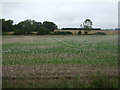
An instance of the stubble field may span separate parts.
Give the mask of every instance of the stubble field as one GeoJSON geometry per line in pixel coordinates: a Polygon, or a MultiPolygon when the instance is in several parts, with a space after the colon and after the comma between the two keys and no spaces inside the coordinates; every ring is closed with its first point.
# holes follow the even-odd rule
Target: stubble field
{"type": "Polygon", "coordinates": [[[12,36],[3,36],[2,39],[2,61],[3,67],[2,65],[3,73],[3,88],[8,87],[26,87],[26,88],[30,87],[34,88],[47,87],[65,87],[69,88],[74,87],[94,87],[92,88],[99,87],[118,87],[118,35],[64,35],[58,35],[29,36],[14,36],[10,35],[12,36]],[[100,82],[107,80],[108,81],[108,85],[103,86],[107,82],[100,84],[100,82]],[[14,84],[17,83],[16,85],[14,84]]]}

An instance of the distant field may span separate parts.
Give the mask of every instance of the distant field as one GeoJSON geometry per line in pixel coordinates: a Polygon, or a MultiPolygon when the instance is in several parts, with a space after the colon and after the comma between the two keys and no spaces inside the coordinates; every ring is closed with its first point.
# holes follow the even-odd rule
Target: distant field
{"type": "MultiPolygon", "coordinates": [[[[89,34],[93,34],[97,32],[103,32],[109,35],[115,35],[116,34],[117,36],[118,32],[117,30],[91,30],[87,33],[89,34]]],[[[79,30],[54,30],[57,31],[66,31],[64,32],[68,31],[72,32],[74,34],[78,34],[79,30]]],[[[81,30],[82,34],[84,34],[84,32],[85,31],[81,30]]]]}
{"type": "MultiPolygon", "coordinates": [[[[80,82],[75,85],[74,86],[75,81],[71,81],[73,77],[77,77],[86,79],[89,75],[97,73],[98,72],[103,74],[101,75],[109,76],[109,80],[108,78],[103,80],[109,81],[113,80],[112,85],[111,83],[107,86],[99,86],[99,85],[96,87],[118,87],[116,79],[117,80],[116,76],[118,75],[118,71],[117,67],[118,61],[118,35],[65,35],[54,35],[32,36],[22,36],[24,35],[16,36],[11,36],[7,35],[2,37],[2,52],[3,73],[3,77],[4,81],[3,83],[3,87],[36,87],[47,87],[45,86],[52,87],[83,87],[81,86],[83,85],[79,86],[80,82]],[[67,78],[61,82],[61,79],[59,82],[59,78],[67,78]],[[18,82],[19,78],[23,78],[22,81],[18,82]],[[53,85],[49,86],[48,83],[50,83],[52,81],[53,85]],[[21,82],[24,82],[24,78],[26,80],[24,84],[21,82]],[[66,80],[69,81],[70,79],[70,83],[66,82],[66,80]],[[41,83],[39,86],[37,82],[41,83]],[[45,78],[45,82],[40,80],[44,80],[45,78]],[[18,83],[15,86],[14,83],[18,83]],[[55,84],[56,82],[59,84],[55,84]],[[65,83],[64,85],[61,83],[65,83]],[[36,80],[33,82],[31,81],[36,80]],[[51,81],[46,81],[49,80],[51,81]],[[24,85],[26,84],[27,86],[24,85]],[[66,85],[68,86],[63,86],[66,85]]],[[[84,87],[93,87],[91,86],[83,86],[84,87]]],[[[97,81],[93,83],[94,85],[97,81]]]]}
{"type": "MultiPolygon", "coordinates": [[[[89,34],[93,34],[97,32],[103,32],[107,34],[108,35],[117,35],[118,34],[118,30],[91,30],[87,33],[89,34]]],[[[73,33],[74,34],[78,34],[79,30],[56,30],[53,32],[60,31],[64,31],[64,32],[68,31],[73,33]]],[[[6,32],[7,35],[11,35],[15,33],[13,32],[6,32]]],[[[85,31],[81,30],[82,34],[84,34],[84,32],[85,31]]],[[[37,34],[37,32],[32,32],[33,34],[37,34]]]]}

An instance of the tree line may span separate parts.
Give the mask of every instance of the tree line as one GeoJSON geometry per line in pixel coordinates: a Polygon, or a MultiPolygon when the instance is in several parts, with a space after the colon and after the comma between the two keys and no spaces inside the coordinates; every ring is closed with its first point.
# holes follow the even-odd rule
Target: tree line
{"type": "Polygon", "coordinates": [[[42,35],[49,34],[55,30],[56,29],[58,29],[56,24],[54,22],[44,21],[43,23],[41,22],[37,22],[34,20],[29,19],[22,21],[17,24],[13,24],[13,20],[10,20],[0,19],[0,22],[2,22],[2,33],[7,32],[14,32],[15,35],[26,35],[33,34],[33,32],[37,32],[37,34],[42,35]]]}
{"type": "MultiPolygon", "coordinates": [[[[37,22],[34,20],[29,19],[22,21],[17,24],[13,24],[13,20],[10,20],[0,19],[0,22],[2,22],[2,33],[3,35],[7,33],[5,32],[13,32],[14,35],[27,35],[36,34],[41,35],[54,34],[52,35],[56,34],[54,35],[58,34],[56,35],[65,34],[73,34],[70,32],[53,32],[53,31],[58,29],[56,24],[53,22],[47,21],[41,22],[37,22]]],[[[60,30],[79,30],[78,34],[82,35],[81,34],[81,30],[84,30],[84,34],[86,34],[89,32],[87,31],[94,30],[100,30],[100,28],[92,28],[93,22],[89,19],[87,19],[81,24],[80,25],[81,28],[63,28],[60,30]]]]}
{"type": "MultiPolygon", "coordinates": [[[[85,30],[85,28],[63,28],[60,30],[85,30]]],[[[90,30],[101,30],[101,28],[90,28],[90,30]]]]}

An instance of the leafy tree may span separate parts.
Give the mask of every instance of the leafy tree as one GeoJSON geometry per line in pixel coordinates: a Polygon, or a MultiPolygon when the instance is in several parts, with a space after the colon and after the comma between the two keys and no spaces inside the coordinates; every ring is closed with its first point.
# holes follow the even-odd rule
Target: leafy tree
{"type": "Polygon", "coordinates": [[[3,32],[7,32],[14,31],[14,34],[19,35],[23,34],[24,35],[28,34],[32,34],[32,32],[38,32],[38,34],[44,35],[45,34],[49,34],[55,30],[56,28],[57,30],[57,27],[53,22],[45,21],[43,23],[39,22],[37,22],[34,20],[29,19],[22,21],[17,24],[13,25],[13,20],[9,20],[1,19],[0,20],[2,23],[2,28],[3,32]]]}
{"type": "Polygon", "coordinates": [[[2,20],[2,31],[5,32],[9,32],[14,30],[13,21],[14,20],[10,20],[0,19],[1,22],[2,20]]]}
{"type": "Polygon", "coordinates": [[[33,20],[27,19],[29,20],[27,20],[20,22],[16,25],[15,26],[17,30],[16,29],[16,33],[19,32],[22,34],[30,34],[34,31],[35,31],[39,32],[37,33],[41,35],[48,34],[51,32],[53,32],[56,28],[57,30],[57,26],[52,22],[44,21],[43,23],[39,22],[37,22],[33,20]]]}
{"type": "Polygon", "coordinates": [[[50,34],[50,33],[49,29],[48,29],[43,26],[39,27],[38,31],[38,35],[43,35],[50,34]]]}
{"type": "Polygon", "coordinates": [[[49,30],[51,32],[53,32],[56,28],[57,30],[57,26],[52,22],[44,21],[43,24],[43,26],[49,30]]]}
{"type": "Polygon", "coordinates": [[[80,26],[84,26],[83,27],[85,31],[85,34],[87,34],[89,30],[90,31],[92,28],[92,21],[90,19],[86,19],[83,23],[84,24],[80,26]]]}
{"type": "Polygon", "coordinates": [[[32,31],[36,31],[37,22],[33,20],[30,20],[30,19],[18,23],[17,25],[14,26],[16,27],[17,30],[17,32],[20,32],[21,31],[21,33],[23,33],[23,34],[31,34],[32,33],[32,31]],[[19,30],[21,30],[19,31],[19,30]]]}
{"type": "Polygon", "coordinates": [[[39,31],[39,29],[42,25],[42,23],[40,22],[36,22],[33,24],[34,30],[32,31],[39,31]]]}
{"type": "Polygon", "coordinates": [[[0,36],[2,33],[2,19],[0,19],[0,36]]]}
{"type": "Polygon", "coordinates": [[[22,30],[17,29],[14,31],[14,35],[22,35],[26,33],[22,30]]]}

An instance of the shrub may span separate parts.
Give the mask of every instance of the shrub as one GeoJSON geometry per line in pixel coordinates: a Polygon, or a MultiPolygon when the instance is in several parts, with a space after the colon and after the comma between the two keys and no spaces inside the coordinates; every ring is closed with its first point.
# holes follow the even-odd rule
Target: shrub
{"type": "Polygon", "coordinates": [[[81,35],[81,31],[79,31],[78,34],[81,35]]]}
{"type": "Polygon", "coordinates": [[[52,34],[57,35],[69,35],[74,34],[72,32],[68,32],[67,30],[67,32],[61,31],[57,32],[55,32],[52,34]]]}
{"type": "Polygon", "coordinates": [[[31,35],[33,33],[31,31],[27,31],[26,33],[26,31],[17,29],[18,30],[15,30],[13,35],[31,35]]]}
{"type": "Polygon", "coordinates": [[[86,32],[85,30],[85,34],[88,34],[87,30],[86,32]]]}
{"type": "Polygon", "coordinates": [[[20,35],[24,34],[23,30],[20,30],[18,29],[14,31],[14,35],[20,35]]]}
{"type": "Polygon", "coordinates": [[[102,32],[98,32],[94,33],[94,35],[106,35],[106,33],[102,32]]]}
{"type": "Polygon", "coordinates": [[[8,35],[8,32],[2,32],[2,35],[8,35]]]}

